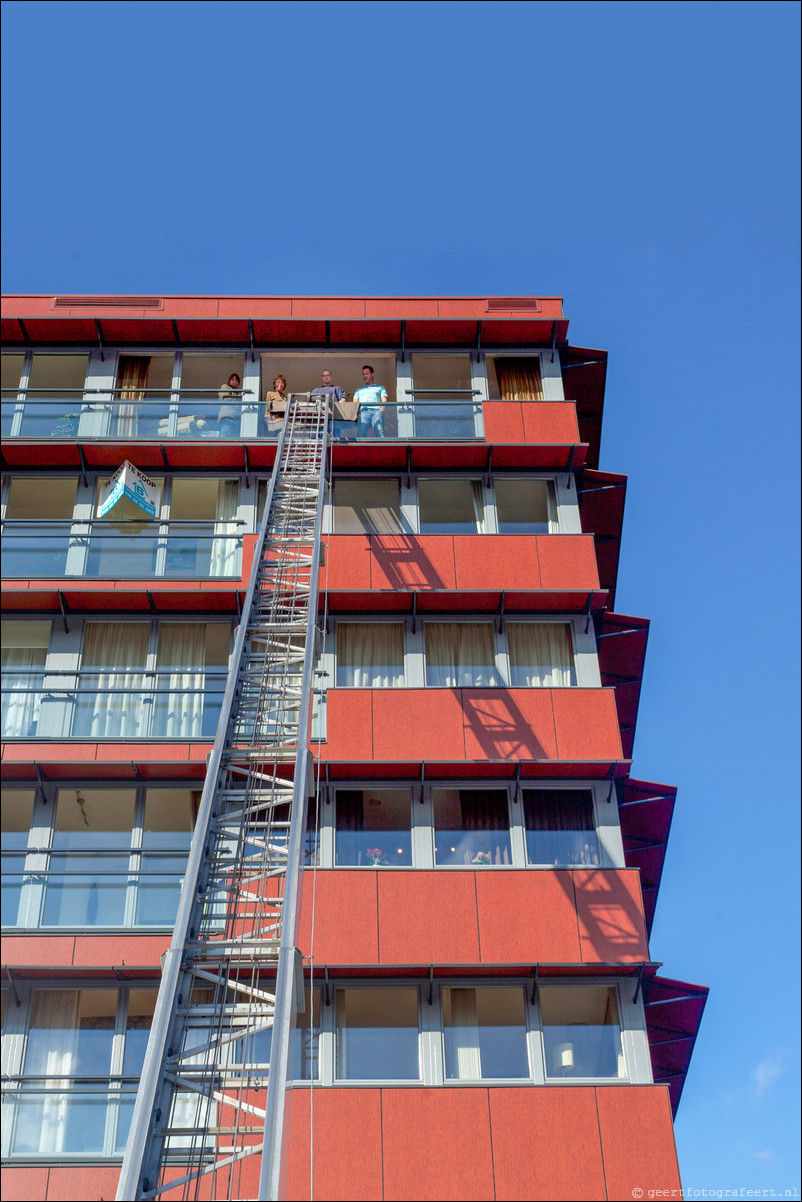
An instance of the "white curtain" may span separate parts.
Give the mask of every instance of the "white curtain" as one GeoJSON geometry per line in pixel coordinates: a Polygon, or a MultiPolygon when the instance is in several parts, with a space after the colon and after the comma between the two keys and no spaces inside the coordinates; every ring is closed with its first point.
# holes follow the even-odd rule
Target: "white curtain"
{"type": "Polygon", "coordinates": [[[95,738],[106,737],[126,738],[147,736],[150,709],[143,704],[144,679],[150,627],[148,623],[87,622],[82,668],[86,674],[80,699],[82,706],[88,707],[88,713],[84,710],[78,720],[79,733],[95,738]]]}
{"type": "Polygon", "coordinates": [[[481,1063],[479,1041],[479,1030],[476,999],[476,990],[472,988],[451,988],[446,991],[449,1003],[450,1020],[445,1027],[447,1066],[447,1070],[449,1078],[477,1080],[481,1078],[481,1063]]]}
{"type": "Polygon", "coordinates": [[[511,671],[511,684],[515,687],[563,687],[575,684],[573,652],[569,626],[563,623],[516,623],[507,624],[507,633],[511,671]]]}
{"type": "Polygon", "coordinates": [[[218,492],[215,517],[214,538],[211,543],[211,553],[209,574],[213,577],[231,577],[237,574],[238,560],[237,519],[239,486],[237,481],[221,479],[218,483],[218,492]]]}
{"type": "Polygon", "coordinates": [[[188,738],[201,736],[205,676],[206,628],[205,623],[172,622],[162,624],[159,629],[157,664],[159,669],[170,669],[169,674],[159,675],[159,717],[156,734],[169,738],[188,738]]]}
{"type": "Polygon", "coordinates": [[[432,623],[425,625],[426,657],[426,677],[428,685],[438,687],[468,687],[495,686],[500,683],[495,664],[493,626],[491,622],[475,623],[432,623]]]}
{"type": "Polygon", "coordinates": [[[337,638],[338,663],[337,674],[337,686],[367,688],[379,688],[403,685],[404,671],[403,625],[399,623],[339,623],[337,638]]]}
{"type": "Polygon", "coordinates": [[[484,503],[482,482],[478,480],[471,481],[472,491],[472,500],[474,517],[476,522],[477,533],[486,533],[486,529],[484,511],[484,503]]]}
{"type": "Polygon", "coordinates": [[[26,737],[35,733],[40,714],[42,673],[34,670],[43,668],[46,660],[46,649],[39,647],[10,647],[2,649],[2,734],[3,738],[26,737]]]}
{"type": "Polygon", "coordinates": [[[21,1139],[29,1148],[32,1135],[35,1153],[48,1156],[65,1151],[68,1114],[72,1089],[70,1083],[57,1079],[76,1075],[77,1066],[79,990],[42,990],[35,994],[25,1065],[25,1076],[43,1076],[54,1079],[45,1082],[45,1088],[60,1092],[51,1099],[45,1098],[41,1103],[41,1124],[37,1134],[27,1131],[27,1124],[38,1111],[38,1107],[26,1107],[24,1111],[26,1127],[25,1133],[18,1132],[16,1144],[19,1151],[21,1139]]]}

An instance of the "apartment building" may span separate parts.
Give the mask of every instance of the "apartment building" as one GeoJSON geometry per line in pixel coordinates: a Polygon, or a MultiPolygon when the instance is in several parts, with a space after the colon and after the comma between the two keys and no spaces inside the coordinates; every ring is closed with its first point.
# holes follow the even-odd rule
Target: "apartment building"
{"type": "MultiPolygon", "coordinates": [[[[649,621],[617,612],[615,595],[626,481],[598,464],[607,353],[570,343],[561,298],[373,298],[10,296],[3,299],[2,413],[3,465],[3,1192],[10,1199],[111,1198],[117,1191],[165,963],[191,848],[205,842],[203,788],[219,725],[226,720],[238,629],[244,625],[285,424],[279,376],[294,397],[332,383],[347,395],[330,410],[322,505],[309,747],[311,771],[297,929],[306,996],[294,1024],[282,1118],[280,1195],[294,1199],[632,1198],[634,1190],[679,1188],[673,1125],[707,991],[662,975],[649,941],[675,798],[674,788],[634,777],[631,764],[649,621]],[[125,464],[127,495],[111,496],[110,481],[125,464]],[[357,408],[352,394],[369,383],[381,392],[357,408]]],[[[259,1197],[260,1156],[248,1155],[171,1191],[139,1184],[137,1196],[259,1197]]],[[[199,991],[185,1021],[205,1039],[212,1002],[199,991]]],[[[250,1092],[254,1146],[266,1094],[258,1082],[250,1092]]],[[[246,1054],[268,1070],[269,1031],[246,1054]]],[[[184,1144],[175,1135],[166,1155],[178,1177],[184,1144]]],[[[258,968],[267,991],[276,969],[270,961],[258,968]]],[[[207,1132],[197,1155],[212,1164],[207,1132]]]]}

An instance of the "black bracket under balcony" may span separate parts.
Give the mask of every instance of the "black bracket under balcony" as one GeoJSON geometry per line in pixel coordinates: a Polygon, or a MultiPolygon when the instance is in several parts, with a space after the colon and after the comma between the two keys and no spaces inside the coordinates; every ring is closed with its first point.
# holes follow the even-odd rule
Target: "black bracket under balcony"
{"type": "Polygon", "coordinates": [[[401,362],[405,362],[405,357],[406,349],[405,345],[406,333],[406,320],[402,318],[401,323],[400,355],[401,362]]]}
{"type": "Polygon", "coordinates": [[[632,999],[633,1003],[636,1003],[642,988],[644,977],[645,967],[645,963],[642,963],[639,968],[636,988],[632,999]]]}
{"type": "Polygon", "coordinates": [[[487,488],[491,488],[493,481],[492,465],[493,449],[493,443],[488,448],[487,458],[485,472],[485,483],[487,488]]]}
{"type": "Polygon", "coordinates": [[[593,594],[589,593],[588,599],[585,610],[586,621],[585,626],[585,633],[588,633],[591,617],[593,598],[593,594]]]}
{"type": "Polygon", "coordinates": [[[412,594],[412,605],[411,618],[412,624],[411,628],[413,634],[416,633],[417,611],[417,603],[418,593],[413,591],[412,594]]]}
{"type": "Polygon", "coordinates": [[[502,635],[504,628],[505,605],[506,599],[506,591],[501,591],[498,612],[498,633],[502,635]]]}
{"type": "Polygon", "coordinates": [[[81,473],[83,486],[86,488],[88,485],[88,479],[87,475],[88,471],[88,465],[82,443],[76,443],[81,464],[81,473]]]}
{"type": "Polygon", "coordinates": [[[531,974],[532,978],[532,991],[530,997],[531,1004],[536,1004],[538,995],[538,971],[539,973],[538,965],[535,965],[532,970],[531,974]]]}
{"type": "Polygon", "coordinates": [[[98,345],[100,352],[101,361],[105,361],[105,356],[104,343],[102,329],[99,319],[96,316],[94,320],[98,341],[98,345]]]}
{"type": "Polygon", "coordinates": [[[557,325],[557,321],[552,322],[551,352],[551,362],[554,362],[556,351],[557,325]]]}
{"type": "Polygon", "coordinates": [[[331,1001],[329,987],[329,971],[328,966],[324,966],[324,983],[323,987],[324,1003],[326,1007],[330,1007],[331,1001]]]}
{"type": "Polygon", "coordinates": [[[243,451],[245,471],[245,485],[246,489],[250,489],[251,485],[251,470],[247,445],[243,444],[243,451]]]}
{"type": "Polygon", "coordinates": [[[409,491],[411,487],[411,446],[407,444],[406,451],[406,487],[409,491]]]}
{"type": "Polygon", "coordinates": [[[572,488],[574,462],[576,447],[574,444],[570,450],[568,461],[566,466],[566,470],[568,474],[568,488],[572,488]]]}
{"type": "Polygon", "coordinates": [[[433,1003],[433,991],[434,969],[434,965],[430,965],[428,979],[428,1004],[430,1007],[433,1003]]]}
{"type": "Polygon", "coordinates": [[[256,359],[254,329],[253,321],[250,317],[247,319],[248,323],[249,337],[251,360],[254,363],[256,359]]]}
{"type": "Polygon", "coordinates": [[[21,1004],[21,998],[17,991],[14,977],[11,968],[7,967],[6,969],[6,973],[14,1002],[18,1008],[21,1004]]]}
{"type": "Polygon", "coordinates": [[[69,628],[67,618],[67,610],[68,608],[63,594],[61,590],[57,591],[59,603],[64,629],[65,634],[69,634],[69,628]]]}

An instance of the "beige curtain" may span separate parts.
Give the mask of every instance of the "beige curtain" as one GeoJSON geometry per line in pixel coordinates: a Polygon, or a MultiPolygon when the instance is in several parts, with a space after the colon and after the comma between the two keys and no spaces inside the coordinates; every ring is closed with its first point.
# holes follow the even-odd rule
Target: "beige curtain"
{"type": "Polygon", "coordinates": [[[481,1064],[476,992],[475,988],[444,988],[444,1023],[447,1069],[447,1077],[451,1079],[474,1080],[481,1079],[481,1064]]]}
{"type": "Polygon", "coordinates": [[[159,669],[170,669],[169,673],[159,675],[159,703],[155,734],[169,738],[190,738],[200,736],[202,732],[206,647],[206,627],[204,623],[171,622],[161,624],[159,630],[157,665],[159,669]]]}
{"type": "Polygon", "coordinates": [[[215,517],[214,538],[211,543],[210,569],[209,574],[213,577],[231,577],[237,575],[238,558],[237,519],[239,486],[237,481],[221,479],[218,483],[218,492],[215,517]]]}
{"type": "Polygon", "coordinates": [[[570,686],[576,683],[571,635],[568,625],[564,623],[511,622],[507,624],[507,634],[511,671],[511,683],[513,687],[559,687],[570,686]]]}
{"type": "Polygon", "coordinates": [[[39,719],[43,673],[47,652],[45,647],[10,647],[2,649],[2,738],[26,737],[35,734],[39,719]]]}
{"type": "Polygon", "coordinates": [[[116,436],[132,437],[138,435],[139,416],[140,412],[139,403],[144,400],[150,363],[150,356],[121,356],[118,369],[117,384],[116,436]]]}
{"type": "MultiPolygon", "coordinates": [[[[38,1134],[33,1131],[28,1132],[27,1145],[31,1136],[39,1145],[34,1151],[49,1156],[65,1151],[66,1137],[71,1093],[73,1089],[69,1081],[60,1079],[75,1075],[77,1068],[79,990],[36,990],[34,999],[25,1065],[25,1076],[42,1076],[50,1079],[44,1083],[45,1089],[54,1091],[56,1096],[41,1098],[40,1125],[38,1134]]],[[[33,1111],[39,1107],[31,1107],[26,1117],[32,1128],[33,1111]]]]}
{"type": "Polygon", "coordinates": [[[519,401],[537,401],[543,398],[539,358],[501,358],[494,360],[498,377],[500,395],[502,400],[519,401]]]}
{"type": "Polygon", "coordinates": [[[496,669],[493,628],[491,622],[471,623],[432,623],[425,624],[426,662],[426,683],[435,687],[468,687],[495,686],[501,683],[496,669]]]}
{"type": "Polygon", "coordinates": [[[404,631],[402,623],[339,623],[337,634],[337,685],[341,687],[380,688],[404,685],[404,631]]]}
{"type": "Polygon", "coordinates": [[[143,737],[148,734],[150,707],[143,704],[144,680],[150,628],[149,623],[88,622],[86,630],[82,667],[85,676],[79,696],[81,707],[78,717],[79,732],[92,738],[110,737],[115,738],[143,737]]]}

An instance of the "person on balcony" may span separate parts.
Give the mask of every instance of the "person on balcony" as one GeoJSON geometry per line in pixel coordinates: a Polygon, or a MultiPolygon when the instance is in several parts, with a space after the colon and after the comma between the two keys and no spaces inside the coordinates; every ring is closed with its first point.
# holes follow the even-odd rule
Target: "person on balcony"
{"type": "Polygon", "coordinates": [[[287,407],[287,381],[283,375],[279,374],[273,379],[271,389],[265,393],[265,414],[266,432],[269,437],[277,436],[282,424],[287,407]]]}
{"type": "Polygon", "coordinates": [[[351,438],[355,435],[358,406],[355,402],[348,402],[346,392],[340,387],[333,384],[331,371],[325,368],[322,373],[322,385],[313,390],[312,396],[322,395],[327,398],[333,420],[333,437],[351,438]]]}
{"type": "Polygon", "coordinates": [[[224,438],[235,438],[239,435],[241,419],[241,377],[236,373],[232,373],[229,377],[227,383],[218,389],[218,397],[222,403],[217,414],[219,437],[224,438]]]}
{"type": "Polygon", "coordinates": [[[381,438],[385,437],[384,424],[384,413],[389,395],[383,386],[375,384],[375,372],[373,366],[365,365],[362,369],[362,374],[364,385],[355,391],[354,399],[359,405],[357,428],[357,438],[363,438],[367,437],[369,430],[373,429],[375,437],[381,438]]]}

